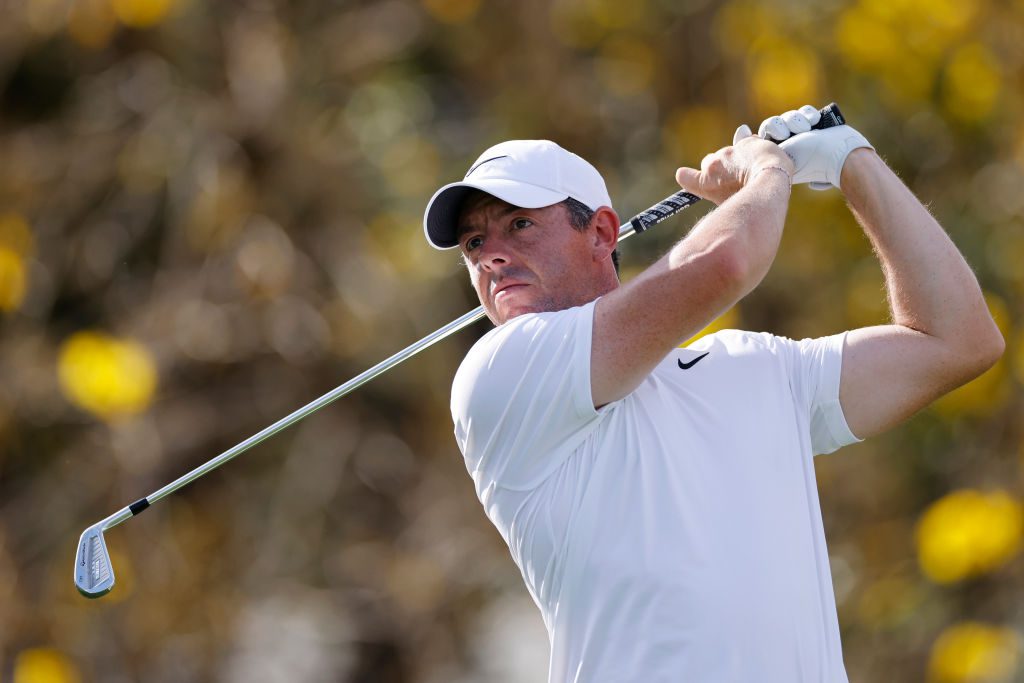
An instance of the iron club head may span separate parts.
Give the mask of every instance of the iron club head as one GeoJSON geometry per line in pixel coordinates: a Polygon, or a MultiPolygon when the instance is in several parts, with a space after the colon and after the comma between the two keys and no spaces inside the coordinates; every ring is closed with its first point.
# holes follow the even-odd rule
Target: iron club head
{"type": "Polygon", "coordinates": [[[112,589],[115,579],[108,552],[103,535],[103,522],[87,528],[81,535],[76,556],[74,577],[76,586],[80,593],[88,598],[97,598],[103,596],[112,589]]]}

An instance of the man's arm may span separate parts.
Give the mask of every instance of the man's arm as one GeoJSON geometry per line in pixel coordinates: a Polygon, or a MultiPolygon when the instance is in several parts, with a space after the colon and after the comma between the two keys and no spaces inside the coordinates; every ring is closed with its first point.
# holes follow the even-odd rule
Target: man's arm
{"type": "Polygon", "coordinates": [[[863,439],[894,426],[944,394],[978,376],[993,365],[1003,353],[1005,343],[988,310],[979,285],[967,263],[938,223],[872,149],[859,149],[850,153],[842,169],[841,186],[851,209],[873,245],[883,268],[893,324],[852,330],[846,337],[840,384],[840,402],[851,432],[863,439]]]}
{"type": "Polygon", "coordinates": [[[776,145],[750,136],[704,159],[700,173],[692,169],[679,169],[677,180],[683,188],[721,205],[704,219],[690,234],[638,277],[602,297],[595,307],[591,356],[591,387],[594,406],[600,406],[629,395],[668,353],[752,290],[764,278],[777,252],[788,206],[792,162],[776,145]]]}

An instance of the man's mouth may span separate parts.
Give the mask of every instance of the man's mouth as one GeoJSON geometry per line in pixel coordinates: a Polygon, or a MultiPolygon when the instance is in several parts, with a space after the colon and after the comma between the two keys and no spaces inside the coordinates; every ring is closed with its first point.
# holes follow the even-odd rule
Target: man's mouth
{"type": "Polygon", "coordinates": [[[526,283],[519,283],[512,282],[508,283],[504,283],[496,287],[493,296],[494,300],[497,301],[498,299],[526,286],[526,283]]]}

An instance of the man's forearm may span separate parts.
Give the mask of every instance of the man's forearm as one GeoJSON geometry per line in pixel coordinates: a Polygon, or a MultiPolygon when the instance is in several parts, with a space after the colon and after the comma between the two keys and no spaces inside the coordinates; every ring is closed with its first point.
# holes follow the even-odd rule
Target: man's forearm
{"type": "Polygon", "coordinates": [[[664,256],[634,279],[602,297],[595,308],[591,361],[591,388],[594,405],[599,406],[621,398],[631,392],[672,349],[697,332],[754,288],[768,270],[778,248],[790,193],[789,176],[785,171],[765,170],[725,201],[664,256]]]}
{"type": "Polygon", "coordinates": [[[868,236],[882,264],[894,323],[931,335],[953,345],[1001,344],[1001,338],[988,311],[979,285],[972,271],[952,241],[931,215],[897,177],[871,149],[858,149],[850,154],[843,169],[841,185],[849,205],[868,236]]]}
{"type": "Polygon", "coordinates": [[[780,169],[769,168],[762,171],[743,188],[710,214],[683,240],[665,256],[669,268],[683,267],[698,254],[715,248],[726,250],[738,273],[737,284],[741,290],[737,296],[743,296],[754,288],[766,275],[777,253],[781,241],[791,190],[789,174],[780,169]]]}

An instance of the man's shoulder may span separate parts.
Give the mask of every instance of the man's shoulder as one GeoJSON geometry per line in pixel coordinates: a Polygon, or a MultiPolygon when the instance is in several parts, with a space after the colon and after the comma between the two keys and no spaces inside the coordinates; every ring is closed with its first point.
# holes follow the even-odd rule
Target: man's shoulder
{"type": "Polygon", "coordinates": [[[585,315],[594,306],[592,302],[585,305],[557,311],[530,313],[520,315],[490,330],[473,345],[463,361],[463,365],[481,357],[489,358],[500,352],[528,351],[534,344],[552,341],[557,342],[576,330],[576,324],[580,315],[585,315]]]}

